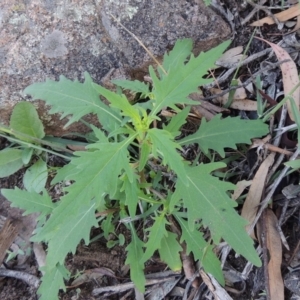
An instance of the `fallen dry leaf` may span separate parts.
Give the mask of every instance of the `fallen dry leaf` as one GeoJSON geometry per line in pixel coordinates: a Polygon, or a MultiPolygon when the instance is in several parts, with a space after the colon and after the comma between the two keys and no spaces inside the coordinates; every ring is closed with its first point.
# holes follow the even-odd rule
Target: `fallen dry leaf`
{"type": "MultiPolygon", "coordinates": [[[[285,60],[289,60],[289,61],[281,64],[280,66],[282,73],[283,84],[284,92],[285,96],[287,96],[295,86],[299,84],[299,81],[297,67],[295,63],[287,52],[279,46],[263,39],[256,37],[256,38],[265,42],[269,44],[272,48],[276,55],[278,60],[280,61],[285,60]]],[[[292,96],[299,111],[300,103],[300,87],[299,87],[292,93],[291,97],[292,96]]],[[[290,117],[292,121],[295,121],[293,115],[290,100],[288,100],[287,103],[288,112],[290,117]]]]}
{"type": "MultiPolygon", "coordinates": [[[[230,108],[247,111],[257,111],[257,101],[246,99],[246,93],[245,88],[241,87],[237,89],[236,89],[235,93],[233,97],[234,98],[232,104],[231,102],[230,108]]],[[[218,103],[224,105],[228,102],[229,94],[230,93],[227,93],[214,99],[213,100],[214,103],[218,103]]],[[[217,88],[214,88],[210,89],[210,92],[215,95],[222,93],[222,90],[221,90],[217,88]]],[[[240,81],[239,84],[241,83],[240,81]]]]}
{"type": "Polygon", "coordinates": [[[246,181],[248,180],[244,180],[237,182],[236,187],[236,189],[234,191],[234,192],[231,197],[233,200],[237,200],[246,188],[252,184],[252,180],[246,181]]]}
{"type": "Polygon", "coordinates": [[[69,288],[73,288],[78,286],[84,283],[89,282],[92,280],[96,280],[102,278],[103,276],[107,276],[111,277],[116,278],[115,274],[114,273],[111,269],[103,267],[98,267],[100,268],[97,268],[86,270],[73,281],[72,282],[70,287],[69,285],[69,288]]]}
{"type": "MultiPolygon", "coordinates": [[[[33,249],[35,256],[37,262],[39,267],[40,268],[46,265],[46,253],[43,247],[42,243],[34,243],[33,245],[33,249]]],[[[45,271],[41,270],[43,271],[41,271],[44,276],[45,272],[45,271]]]]}
{"type": "Polygon", "coordinates": [[[270,142],[270,141],[272,137],[269,133],[267,136],[266,136],[262,139],[252,139],[252,146],[251,144],[250,149],[257,148],[257,147],[261,147],[261,148],[265,146],[266,144],[266,143],[270,142]]]}
{"type": "MultiPolygon", "coordinates": [[[[297,16],[300,15],[300,7],[298,4],[293,6],[288,9],[274,15],[280,22],[284,22],[297,16]]],[[[268,17],[263,18],[250,24],[250,26],[263,26],[263,24],[267,24],[271,25],[275,23],[272,17],[268,16],[268,17]]]]}
{"type": "Polygon", "coordinates": [[[241,46],[237,46],[239,47],[232,48],[228,50],[216,61],[216,65],[221,65],[219,66],[228,65],[233,65],[239,62],[243,59],[243,60],[247,58],[247,56],[243,54],[243,47],[241,46]]]}
{"type": "Polygon", "coordinates": [[[230,296],[222,286],[216,281],[214,277],[207,274],[201,269],[200,268],[199,272],[202,279],[206,285],[207,287],[214,296],[214,299],[219,300],[232,300],[232,298],[230,296]]]}
{"type": "MultiPolygon", "coordinates": [[[[193,278],[195,273],[196,273],[195,262],[192,255],[191,254],[187,255],[186,252],[186,245],[184,241],[181,245],[183,249],[184,250],[180,252],[181,261],[182,259],[184,273],[187,279],[190,280],[193,278]]],[[[198,277],[196,277],[192,283],[192,285],[194,288],[198,288],[200,286],[200,282],[198,277]]]]}
{"type": "Polygon", "coordinates": [[[257,111],[257,101],[253,101],[248,99],[243,99],[245,100],[234,100],[230,106],[230,108],[241,110],[248,111],[257,111]]]}
{"type": "Polygon", "coordinates": [[[266,232],[262,232],[262,227],[260,224],[258,227],[258,232],[264,234],[265,238],[266,246],[268,250],[268,256],[270,257],[269,262],[267,267],[268,273],[268,282],[270,295],[270,300],[284,300],[284,285],[281,273],[282,255],[282,245],[280,235],[277,229],[277,225],[278,221],[275,215],[272,210],[268,209],[267,208],[264,220],[265,222],[265,228],[264,226],[266,232]]]}
{"type": "Polygon", "coordinates": [[[191,111],[196,117],[200,119],[204,117],[207,120],[211,120],[217,113],[228,112],[230,111],[226,109],[215,105],[207,101],[204,101],[202,95],[198,93],[193,93],[189,95],[189,98],[196,101],[199,101],[199,105],[195,105],[191,106],[191,111]]]}
{"type": "MultiPolygon", "coordinates": [[[[255,175],[250,188],[242,209],[241,216],[246,219],[250,224],[246,226],[246,230],[248,230],[254,220],[256,216],[264,189],[265,185],[265,181],[269,171],[269,169],[272,165],[274,161],[275,153],[271,153],[262,163],[259,168],[255,175]]],[[[255,239],[254,232],[250,232],[250,236],[255,239]]]]}
{"type": "Polygon", "coordinates": [[[270,151],[271,151],[284,154],[290,156],[294,153],[285,149],[280,148],[269,143],[269,142],[271,139],[271,135],[267,135],[265,138],[261,139],[252,139],[252,144],[250,147],[250,149],[256,148],[267,149],[270,151]]]}
{"type": "Polygon", "coordinates": [[[297,21],[295,26],[292,31],[293,32],[297,31],[300,27],[300,15],[297,16],[297,21]]]}

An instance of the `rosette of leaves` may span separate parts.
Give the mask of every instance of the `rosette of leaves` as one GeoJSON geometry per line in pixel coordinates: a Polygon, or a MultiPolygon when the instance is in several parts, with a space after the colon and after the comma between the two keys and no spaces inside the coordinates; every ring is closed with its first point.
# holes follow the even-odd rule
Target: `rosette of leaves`
{"type": "MultiPolygon", "coordinates": [[[[225,167],[225,163],[217,162],[192,166],[179,155],[183,145],[198,144],[202,152],[215,151],[224,156],[225,147],[236,148],[236,144],[249,143],[251,138],[262,136],[268,132],[267,126],[260,120],[242,120],[238,117],[222,119],[219,115],[208,122],[203,120],[199,128],[195,133],[180,140],[176,139],[182,126],[186,121],[190,105],[196,104],[187,96],[198,90],[198,86],[208,83],[212,80],[203,78],[230,43],[226,42],[211,50],[196,57],[192,53],[192,40],[185,39],[177,42],[170,54],[165,54],[163,62],[156,71],[150,66],[149,71],[153,83],[152,88],[142,82],[122,80],[113,82],[123,89],[142,94],[148,101],[132,105],[123,93],[110,91],[92,81],[91,77],[86,73],[84,82],[73,82],[62,76],[58,82],[48,80],[43,83],[36,83],[26,88],[25,92],[36,99],[41,99],[51,106],[51,113],[62,112],[62,117],[69,116],[69,125],[89,113],[96,114],[102,125],[102,129],[92,126],[95,142],[88,145],[85,151],[78,151],[67,165],[58,171],[52,184],[67,180],[74,182],[65,189],[65,194],[52,208],[43,210],[39,207],[36,211],[49,215],[48,219],[31,240],[48,243],[48,250],[45,271],[39,291],[42,300],[49,299],[58,299],[54,292],[64,287],[64,278],[68,278],[68,273],[64,265],[65,256],[70,252],[74,253],[79,242],[83,239],[88,243],[91,227],[100,225],[106,237],[115,230],[115,220],[122,222],[131,232],[131,239],[127,241],[127,257],[126,264],[130,264],[130,275],[137,288],[143,292],[145,287],[144,264],[157,250],[162,260],[173,270],[180,270],[182,266],[180,258],[181,243],[185,242],[188,253],[192,252],[195,258],[199,259],[205,271],[209,272],[223,285],[224,281],[219,261],[212,248],[224,240],[237,252],[257,266],[262,264],[245,229],[246,221],[239,216],[234,209],[235,203],[228,197],[228,191],[236,188],[233,184],[223,181],[212,175],[213,171],[225,167]],[[160,122],[160,111],[168,106],[177,112],[176,116],[164,122],[161,128],[154,125],[160,122]],[[208,228],[211,236],[210,242],[205,240],[199,228],[208,228]],[[145,229],[137,230],[138,224],[151,217],[151,226],[139,226],[145,229]],[[172,185],[167,184],[163,173],[171,174],[172,185]],[[181,233],[172,231],[171,222],[175,222],[181,233]],[[109,101],[109,106],[99,99],[99,95],[109,101]],[[96,212],[100,212],[106,218],[97,219],[96,212]],[[178,108],[177,103],[187,107],[182,110],[178,108]]],[[[17,196],[30,197],[29,192],[17,190],[1,190],[13,204],[17,196]]]]}

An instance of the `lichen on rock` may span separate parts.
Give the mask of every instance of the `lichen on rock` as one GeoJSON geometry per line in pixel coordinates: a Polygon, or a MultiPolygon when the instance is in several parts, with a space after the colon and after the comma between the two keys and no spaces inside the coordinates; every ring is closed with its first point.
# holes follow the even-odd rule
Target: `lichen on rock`
{"type": "Polygon", "coordinates": [[[42,51],[45,55],[46,56],[50,58],[54,58],[58,57],[63,56],[69,52],[65,46],[66,41],[67,42],[64,36],[63,32],[62,32],[58,30],[54,30],[51,34],[48,35],[42,40],[41,45],[41,49],[42,51]]]}
{"type": "MultiPolygon", "coordinates": [[[[132,19],[134,15],[138,12],[138,7],[129,2],[131,1],[129,0],[121,0],[123,1],[117,0],[107,0],[109,1],[104,1],[103,6],[104,10],[103,11],[108,14],[112,14],[119,20],[117,21],[121,21],[125,19],[132,19]]],[[[141,2],[141,0],[137,0],[134,2],[141,2]]]]}

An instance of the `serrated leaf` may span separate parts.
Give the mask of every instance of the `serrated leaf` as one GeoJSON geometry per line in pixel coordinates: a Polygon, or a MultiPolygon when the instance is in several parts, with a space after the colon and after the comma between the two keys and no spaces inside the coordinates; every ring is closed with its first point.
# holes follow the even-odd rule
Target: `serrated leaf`
{"type": "Polygon", "coordinates": [[[93,132],[95,136],[98,140],[97,144],[98,143],[108,143],[108,139],[105,135],[104,132],[95,126],[91,124],[91,128],[93,129],[93,132]]]}
{"type": "Polygon", "coordinates": [[[24,91],[25,94],[29,94],[35,99],[40,99],[46,101],[47,105],[51,105],[50,113],[62,113],[61,118],[71,115],[65,127],[66,127],[78,120],[85,115],[91,113],[97,114],[100,122],[106,130],[110,131],[118,127],[122,123],[122,119],[119,113],[103,103],[100,99],[98,94],[92,86],[92,80],[89,74],[85,72],[85,79],[84,83],[69,80],[63,76],[60,76],[60,81],[56,82],[49,79],[42,83],[35,83],[27,87],[24,91]]]}
{"type": "Polygon", "coordinates": [[[170,133],[165,130],[161,130],[156,128],[148,129],[148,135],[151,139],[153,145],[152,146],[153,155],[156,157],[160,157],[164,160],[161,162],[165,165],[169,165],[171,169],[175,171],[178,177],[181,179],[183,183],[188,184],[186,176],[183,162],[182,158],[179,154],[176,149],[180,149],[180,147],[177,143],[173,141],[173,137],[170,133]]]}
{"type": "Polygon", "coordinates": [[[164,214],[162,214],[158,216],[153,218],[154,222],[154,224],[148,229],[149,233],[148,240],[146,244],[145,243],[146,250],[142,258],[142,261],[145,262],[152,256],[155,251],[161,248],[161,244],[163,237],[168,235],[168,233],[166,229],[166,226],[168,223],[166,219],[164,214]]]}
{"type": "Polygon", "coordinates": [[[58,263],[63,264],[66,256],[70,252],[75,253],[77,246],[82,239],[84,239],[86,244],[89,244],[90,231],[93,226],[98,227],[97,220],[95,216],[95,202],[89,206],[83,205],[80,208],[80,212],[75,215],[70,215],[62,221],[60,227],[56,228],[56,232],[55,237],[51,239],[48,243],[48,254],[46,260],[47,267],[50,268],[54,267],[58,263]]]}
{"type": "Polygon", "coordinates": [[[132,218],[136,216],[136,210],[138,202],[138,194],[139,190],[138,183],[138,177],[137,175],[133,173],[132,176],[134,178],[133,181],[130,181],[127,175],[123,176],[122,181],[123,181],[123,185],[121,191],[125,191],[125,204],[128,208],[129,214],[132,218]]]}
{"type": "Polygon", "coordinates": [[[135,107],[131,105],[127,98],[123,95],[124,94],[120,95],[108,90],[101,86],[94,83],[92,85],[95,90],[101,95],[105,97],[110,103],[111,106],[117,108],[121,110],[123,115],[126,116],[131,117],[132,119],[135,123],[139,121],[140,121],[140,116],[138,111],[135,107]]]}
{"type": "Polygon", "coordinates": [[[167,264],[173,271],[177,271],[181,270],[182,265],[179,252],[182,251],[182,247],[179,244],[177,240],[177,235],[171,232],[167,232],[167,236],[163,236],[161,243],[161,248],[157,251],[159,251],[160,257],[163,261],[167,263],[167,264]]]}
{"type": "Polygon", "coordinates": [[[142,248],[144,244],[137,236],[137,235],[131,223],[130,228],[131,226],[131,240],[130,244],[126,247],[127,254],[127,258],[125,262],[125,264],[129,264],[130,266],[130,277],[132,281],[133,281],[140,292],[144,292],[145,290],[145,285],[146,281],[144,273],[144,264],[142,261],[143,252],[142,248]]]}
{"type": "Polygon", "coordinates": [[[27,191],[32,192],[40,193],[44,188],[46,184],[48,176],[48,171],[46,162],[45,162],[41,159],[40,159],[29,168],[26,171],[23,178],[23,183],[27,191]]]}
{"type": "Polygon", "coordinates": [[[51,182],[52,185],[56,184],[62,181],[64,182],[68,180],[72,180],[73,177],[74,179],[77,174],[79,177],[79,174],[81,171],[80,167],[79,169],[73,162],[74,157],[70,162],[71,163],[67,164],[58,170],[57,174],[56,175],[51,182]]]}
{"type": "Polygon", "coordinates": [[[23,167],[22,154],[22,150],[16,149],[5,149],[1,151],[0,152],[0,178],[4,178],[13,174],[21,168],[23,167]]]}
{"type": "Polygon", "coordinates": [[[151,141],[148,139],[144,139],[141,146],[140,151],[139,168],[138,170],[141,171],[143,170],[145,166],[149,159],[149,155],[151,154],[152,148],[151,141]]]}
{"type": "Polygon", "coordinates": [[[203,237],[203,234],[197,230],[190,230],[188,227],[188,222],[179,217],[175,215],[176,219],[180,225],[182,233],[181,238],[181,242],[185,241],[187,246],[187,256],[191,251],[193,254],[195,259],[199,259],[199,260],[205,271],[213,275],[217,279],[220,284],[224,285],[224,278],[221,267],[221,264],[219,260],[212,250],[212,246],[207,243],[203,237]]]}
{"type": "Polygon", "coordinates": [[[65,267],[61,265],[58,265],[51,269],[46,268],[46,273],[45,273],[42,278],[42,282],[38,290],[38,294],[41,295],[39,299],[42,300],[58,300],[58,292],[61,288],[65,289],[64,279],[68,279],[69,275],[68,271],[65,267]]]}
{"type": "MultiPolygon", "coordinates": [[[[158,79],[152,67],[149,68],[149,72],[153,82],[153,89],[152,93],[155,100],[154,104],[155,106],[150,115],[153,117],[158,114],[163,107],[169,107],[176,104],[194,104],[194,102],[187,98],[189,94],[196,92],[199,86],[210,82],[211,80],[202,78],[209,69],[213,67],[215,62],[221,55],[231,42],[227,41],[212,49],[206,52],[201,54],[195,58],[193,54],[190,55],[190,58],[187,63],[185,55],[178,55],[176,65],[176,69],[172,68],[172,72],[170,72],[166,75],[161,73],[161,80],[158,79]]],[[[177,47],[177,44],[186,47],[185,43],[181,44],[178,41],[175,45],[176,53],[179,52],[181,47],[177,47]]],[[[172,59],[172,50],[169,55],[172,59]]],[[[182,53],[186,54],[185,49],[182,53]]],[[[166,65],[170,65],[169,61],[166,65]]]]}
{"type": "Polygon", "coordinates": [[[223,158],[225,155],[224,148],[228,147],[236,149],[236,144],[241,143],[251,143],[250,139],[255,137],[259,137],[268,133],[268,126],[260,120],[243,120],[238,117],[229,117],[221,120],[221,115],[217,115],[207,123],[205,119],[203,119],[199,129],[197,132],[179,141],[179,145],[186,145],[194,143],[197,143],[204,153],[208,153],[208,149],[216,150],[223,158]]]}
{"type": "Polygon", "coordinates": [[[114,224],[112,222],[113,217],[113,213],[108,213],[108,214],[104,220],[103,220],[101,224],[101,228],[103,231],[104,236],[107,240],[109,238],[109,234],[112,233],[114,233],[115,229],[114,224]]]}
{"type": "Polygon", "coordinates": [[[180,130],[179,129],[186,123],[186,119],[189,113],[190,109],[190,107],[188,106],[171,118],[171,120],[168,125],[164,127],[164,131],[165,130],[171,133],[174,138],[180,134],[180,130]]]}
{"type": "Polygon", "coordinates": [[[121,87],[124,89],[130,90],[130,91],[138,93],[147,94],[149,93],[149,86],[146,84],[140,81],[134,80],[135,81],[123,80],[112,80],[112,83],[116,84],[116,85],[121,87]]]}
{"type": "Polygon", "coordinates": [[[253,246],[253,242],[246,232],[245,227],[247,223],[244,219],[239,216],[234,209],[236,203],[230,199],[226,192],[235,188],[233,184],[227,182],[223,182],[210,175],[213,170],[225,167],[225,163],[211,163],[209,164],[202,164],[196,167],[186,166],[186,172],[189,182],[189,187],[187,187],[178,180],[175,192],[177,196],[183,199],[184,205],[187,208],[188,220],[190,230],[194,230],[195,225],[195,221],[201,219],[204,226],[209,227],[213,239],[217,244],[222,237],[236,252],[241,254],[254,264],[258,266],[262,264],[253,246]]]}
{"type": "MultiPolygon", "coordinates": [[[[79,217],[84,212],[83,209],[90,206],[93,198],[99,202],[107,194],[114,195],[118,186],[118,177],[129,168],[129,160],[127,147],[134,138],[134,136],[120,143],[95,145],[90,145],[92,149],[95,147],[102,148],[91,152],[87,151],[83,152],[76,152],[77,157],[73,158],[71,163],[60,169],[57,174],[58,178],[63,179],[67,179],[76,181],[70,186],[65,189],[66,195],[62,197],[58,206],[53,211],[49,219],[41,230],[33,239],[37,241],[51,241],[59,243],[58,239],[68,225],[69,227],[69,220],[79,217]],[[67,212],[69,218],[65,218],[67,212]],[[67,176],[68,173],[72,175],[67,176]]],[[[74,247],[64,254],[66,255],[69,251],[73,251],[76,249],[74,247]]],[[[88,223],[86,230],[91,230],[88,223]]]]}
{"type": "Polygon", "coordinates": [[[24,190],[20,190],[17,186],[14,190],[10,189],[1,189],[1,194],[5,197],[11,202],[13,207],[17,207],[21,209],[25,210],[24,215],[37,212],[43,215],[47,215],[51,213],[54,208],[54,204],[48,194],[45,191],[42,195],[33,192],[29,192],[24,190]]]}
{"type": "Polygon", "coordinates": [[[44,128],[42,123],[33,104],[29,102],[20,102],[15,105],[10,120],[10,128],[17,132],[15,135],[20,139],[26,141],[30,141],[30,139],[22,134],[32,137],[36,138],[41,139],[45,136],[44,128]],[[19,135],[18,133],[23,133],[19,135]]]}
{"type": "Polygon", "coordinates": [[[193,41],[190,39],[181,39],[183,40],[178,40],[175,44],[171,52],[165,54],[163,60],[163,66],[165,70],[169,73],[173,71],[173,70],[177,70],[186,59],[191,53],[193,45],[193,41]]]}

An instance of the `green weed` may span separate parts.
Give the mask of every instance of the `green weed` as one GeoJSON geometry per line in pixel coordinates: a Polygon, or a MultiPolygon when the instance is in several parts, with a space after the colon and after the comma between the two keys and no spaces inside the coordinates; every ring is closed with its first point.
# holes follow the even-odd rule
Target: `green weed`
{"type": "MultiPolygon", "coordinates": [[[[198,104],[188,98],[189,94],[197,92],[198,87],[212,80],[203,78],[230,43],[226,42],[211,50],[196,57],[192,53],[192,40],[179,40],[171,52],[165,55],[162,65],[156,71],[150,66],[149,71],[153,83],[151,88],[143,82],[122,80],[114,81],[118,88],[141,94],[146,101],[131,104],[122,92],[112,92],[93,82],[86,72],[84,83],[70,81],[61,75],[59,82],[49,80],[29,86],[24,91],[35,99],[41,99],[51,106],[51,113],[61,112],[63,117],[69,116],[68,125],[91,113],[96,114],[103,127],[99,128],[92,126],[94,142],[88,144],[85,151],[77,151],[66,166],[59,169],[52,183],[56,184],[67,180],[73,183],[64,188],[64,196],[54,204],[46,191],[1,189],[2,194],[13,203],[26,211],[40,213],[41,224],[31,241],[48,243],[48,250],[45,271],[39,291],[42,300],[55,300],[59,289],[64,287],[64,280],[70,277],[64,265],[66,254],[73,252],[83,238],[88,245],[91,228],[101,226],[106,239],[112,232],[116,237],[115,228],[117,223],[122,223],[131,233],[131,239],[126,241],[127,260],[126,264],[130,265],[130,277],[141,292],[145,290],[144,264],[157,250],[162,260],[173,270],[179,271],[182,267],[180,256],[183,241],[187,248],[187,254],[191,252],[204,269],[224,285],[224,280],[219,260],[214,251],[214,246],[224,240],[237,252],[257,266],[262,264],[245,229],[246,221],[239,216],[234,208],[237,204],[228,197],[228,191],[236,189],[234,184],[220,180],[211,173],[227,166],[221,162],[202,163],[193,165],[183,159],[180,153],[184,145],[197,144],[205,154],[212,150],[224,157],[226,147],[235,148],[237,143],[250,143],[250,138],[264,136],[269,129],[261,120],[242,120],[238,117],[222,119],[219,114],[207,123],[204,119],[196,133],[179,139],[180,129],[185,123],[191,105],[198,104]],[[177,112],[176,116],[162,121],[159,113],[168,106],[177,112]],[[210,232],[210,241],[205,240],[200,228],[208,228],[210,232]],[[151,216],[150,225],[138,226],[151,216]],[[109,101],[109,106],[100,100],[99,96],[109,101]],[[179,228],[180,234],[172,229],[174,225],[179,228]],[[178,103],[186,108],[180,109],[178,103]]],[[[119,240],[124,243],[123,237],[119,235],[119,240]]]]}

